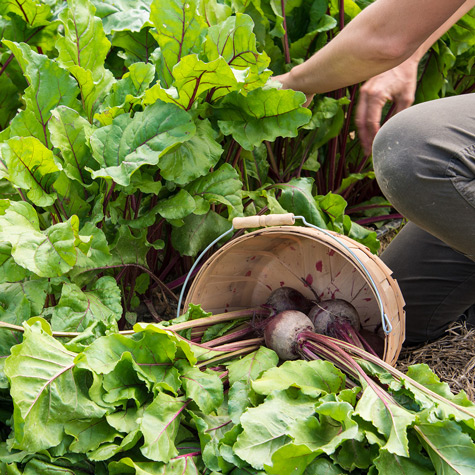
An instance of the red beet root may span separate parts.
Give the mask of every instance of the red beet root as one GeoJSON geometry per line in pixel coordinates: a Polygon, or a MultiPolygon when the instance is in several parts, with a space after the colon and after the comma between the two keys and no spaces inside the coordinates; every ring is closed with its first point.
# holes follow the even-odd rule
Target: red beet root
{"type": "Polygon", "coordinates": [[[286,310],[271,318],[269,322],[266,326],[264,334],[266,346],[274,350],[282,360],[291,360],[296,359],[300,356],[297,351],[298,347],[298,334],[305,331],[314,331],[314,326],[309,318],[302,312],[291,310],[286,310]]]}

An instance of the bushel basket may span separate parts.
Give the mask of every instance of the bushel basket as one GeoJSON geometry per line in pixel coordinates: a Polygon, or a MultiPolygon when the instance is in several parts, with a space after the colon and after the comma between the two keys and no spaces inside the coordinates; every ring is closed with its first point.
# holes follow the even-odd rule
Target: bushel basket
{"type": "Polygon", "coordinates": [[[296,217],[292,214],[235,218],[232,229],[264,227],[235,238],[223,246],[204,263],[192,283],[184,304],[185,309],[192,303],[201,305],[204,310],[215,313],[247,308],[263,304],[274,289],[283,286],[293,287],[310,299],[315,299],[312,288],[322,300],[340,298],[349,301],[359,312],[362,328],[376,333],[384,338],[384,360],[388,363],[394,365],[399,355],[405,334],[405,324],[404,301],[396,281],[392,278],[390,269],[364,246],[348,237],[312,226],[301,217],[296,217]],[[296,219],[301,219],[307,226],[292,226],[296,219]]]}

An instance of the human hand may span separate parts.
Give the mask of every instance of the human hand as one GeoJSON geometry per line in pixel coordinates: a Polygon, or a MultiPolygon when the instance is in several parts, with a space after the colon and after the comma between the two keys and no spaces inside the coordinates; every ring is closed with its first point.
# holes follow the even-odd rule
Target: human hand
{"type": "MultiPolygon", "coordinates": [[[[284,74],[276,76],[275,76],[271,79],[273,79],[281,83],[283,89],[291,89],[298,90],[291,86],[291,79],[289,73],[284,73],[284,74]]],[[[305,93],[306,97],[306,101],[303,105],[304,107],[308,107],[312,101],[315,95],[316,94],[313,94],[305,93]]]]}
{"type": "Polygon", "coordinates": [[[412,60],[408,60],[392,69],[378,75],[366,81],[360,89],[355,119],[361,144],[366,154],[370,154],[374,138],[380,127],[382,112],[383,108],[387,101],[394,101],[395,109],[395,113],[411,106],[414,101],[417,82],[417,69],[418,63],[412,60]]]}

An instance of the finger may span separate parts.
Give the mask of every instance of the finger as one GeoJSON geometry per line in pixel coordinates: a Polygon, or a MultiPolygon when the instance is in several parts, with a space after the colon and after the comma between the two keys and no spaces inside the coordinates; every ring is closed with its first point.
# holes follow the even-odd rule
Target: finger
{"type": "Polygon", "coordinates": [[[357,103],[355,117],[355,122],[357,130],[361,145],[365,153],[369,155],[368,146],[370,150],[370,142],[368,132],[366,128],[367,106],[368,96],[365,91],[361,91],[357,103]]]}
{"type": "Polygon", "coordinates": [[[366,122],[365,127],[366,131],[365,144],[365,149],[366,153],[371,153],[372,144],[376,135],[380,128],[383,108],[387,101],[386,97],[382,95],[371,95],[367,103],[366,118],[365,117],[366,122]]]}

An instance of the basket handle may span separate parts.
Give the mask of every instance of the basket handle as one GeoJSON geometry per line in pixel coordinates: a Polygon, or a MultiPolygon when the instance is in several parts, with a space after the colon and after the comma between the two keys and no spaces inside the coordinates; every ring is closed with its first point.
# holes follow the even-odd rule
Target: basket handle
{"type": "Polygon", "coordinates": [[[235,229],[242,229],[262,227],[269,226],[274,226],[291,225],[295,224],[295,218],[293,213],[287,213],[285,214],[272,214],[259,216],[259,215],[244,217],[237,217],[232,220],[232,224],[235,229]]]}

